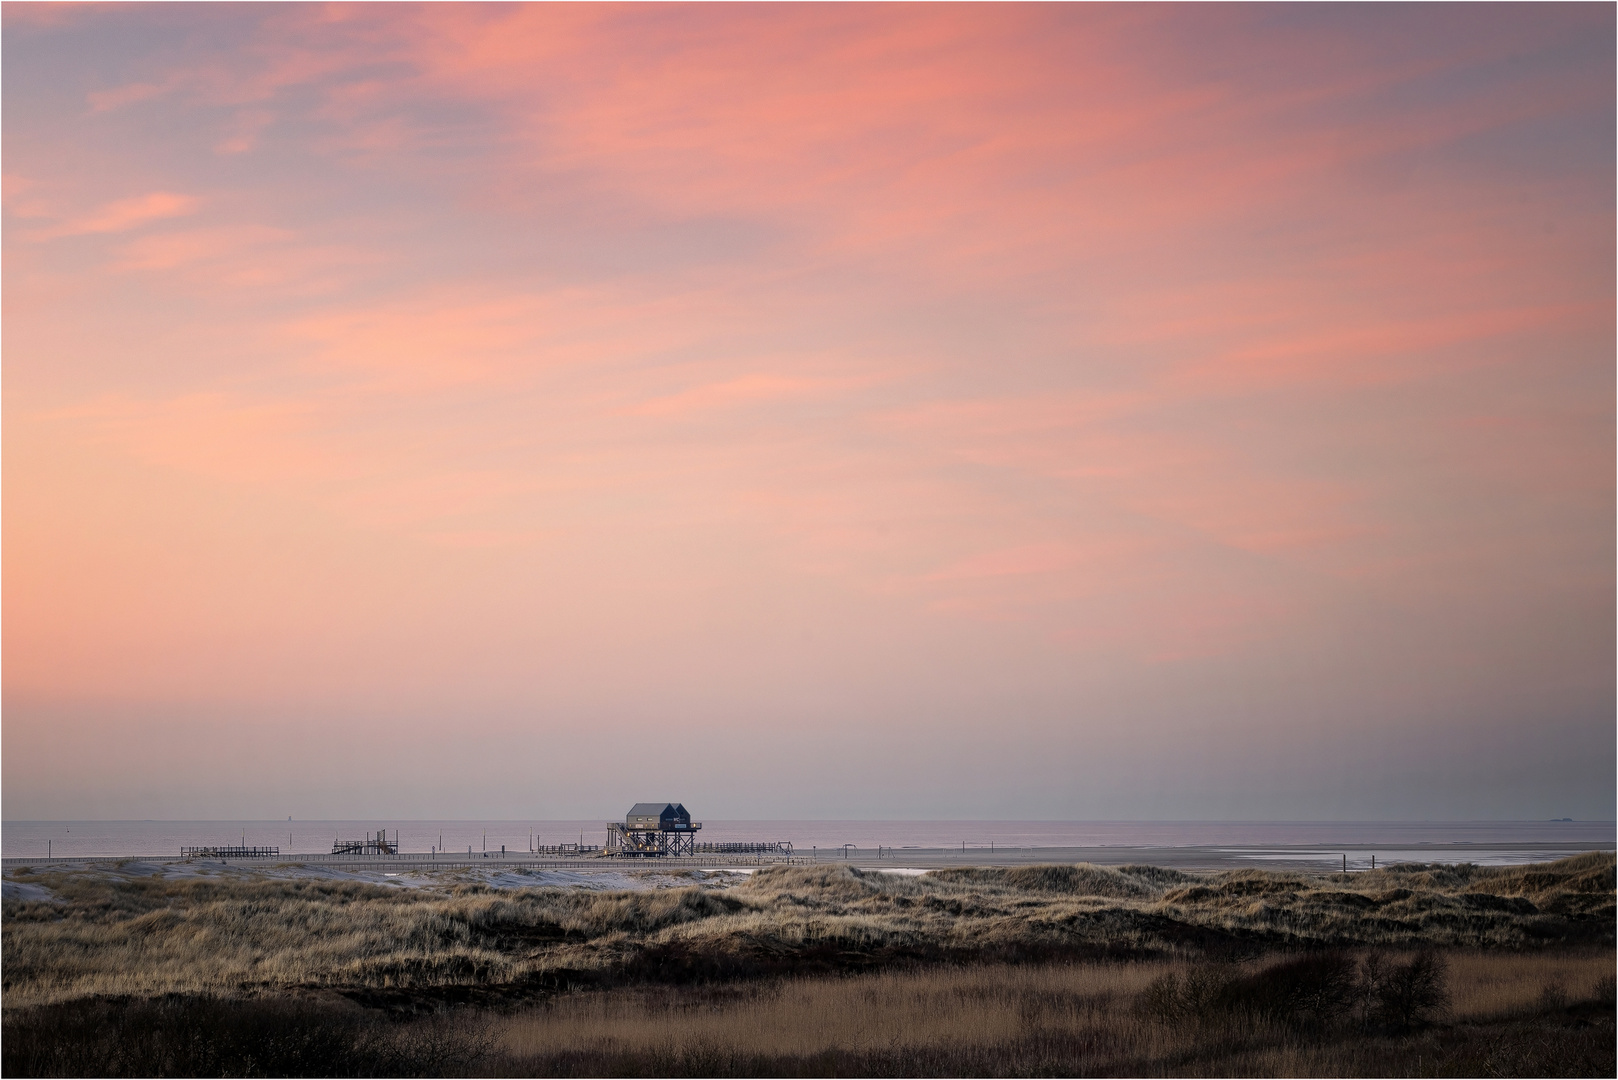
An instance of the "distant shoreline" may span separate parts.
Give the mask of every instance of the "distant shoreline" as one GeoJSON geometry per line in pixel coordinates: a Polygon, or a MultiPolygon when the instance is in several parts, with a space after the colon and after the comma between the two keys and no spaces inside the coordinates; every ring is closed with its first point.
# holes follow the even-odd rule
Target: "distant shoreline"
{"type": "MultiPolygon", "coordinates": [[[[891,863],[894,856],[929,866],[961,866],[960,853],[981,864],[1021,865],[1033,861],[1086,861],[1113,866],[1132,861],[1193,868],[1280,863],[1324,867],[1326,856],[1348,854],[1351,868],[1356,854],[1379,861],[1456,861],[1457,857],[1495,864],[1542,860],[1576,852],[1618,848],[1618,822],[1602,821],[1203,821],[775,820],[709,819],[699,835],[703,842],[787,842],[817,861],[846,849],[853,858],[891,863]]],[[[185,847],[237,846],[274,847],[284,857],[329,858],[334,840],[372,836],[382,830],[406,852],[483,860],[502,851],[526,859],[531,849],[577,843],[600,846],[606,841],[606,820],[392,820],[380,817],[370,820],[218,821],[7,821],[0,824],[0,857],[9,859],[47,856],[173,858],[185,847]]]]}
{"type": "MultiPolygon", "coordinates": [[[[228,865],[246,868],[298,865],[329,870],[403,872],[458,868],[562,869],[605,872],[735,870],[771,865],[822,865],[893,871],[1088,863],[1100,866],[1147,865],[1183,870],[1227,870],[1247,868],[1367,871],[1392,865],[1424,863],[1506,866],[1548,862],[1587,852],[1617,850],[1616,844],[1456,844],[1444,845],[1338,845],[1331,850],[1317,845],[1278,846],[1092,847],[899,848],[835,850],[800,850],[791,857],[705,856],[656,859],[630,859],[590,856],[532,856],[524,852],[476,854],[415,852],[378,856],[290,853],[258,858],[192,860],[200,865],[228,865]]],[[[135,861],[165,864],[184,862],[177,854],[152,852],[109,855],[7,856],[0,860],[3,867],[88,865],[135,861]]]]}

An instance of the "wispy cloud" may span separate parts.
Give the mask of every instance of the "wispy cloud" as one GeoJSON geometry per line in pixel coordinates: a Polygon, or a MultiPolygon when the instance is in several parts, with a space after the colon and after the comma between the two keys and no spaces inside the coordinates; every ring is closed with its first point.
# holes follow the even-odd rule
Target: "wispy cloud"
{"type": "Polygon", "coordinates": [[[200,201],[194,196],[165,191],[155,191],[140,195],[117,199],[80,216],[71,217],[35,235],[39,238],[56,238],[82,235],[126,232],[162,220],[190,215],[196,212],[200,201]]]}

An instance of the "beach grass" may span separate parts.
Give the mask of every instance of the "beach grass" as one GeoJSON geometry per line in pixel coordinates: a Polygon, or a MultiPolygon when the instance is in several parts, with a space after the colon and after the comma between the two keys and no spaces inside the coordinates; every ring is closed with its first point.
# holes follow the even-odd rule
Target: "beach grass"
{"type": "Polygon", "coordinates": [[[1614,945],[1614,859],[1611,853],[1593,853],[1534,867],[1404,866],[1347,875],[1244,870],[1198,875],[1147,867],[1068,866],[937,871],[916,878],[840,867],[774,867],[738,880],[655,890],[608,892],[558,888],[496,889],[470,884],[412,889],[334,880],[45,871],[9,875],[49,891],[50,900],[6,900],[3,915],[3,984],[6,1008],[99,995],[152,996],[170,993],[244,993],[315,988],[427,994],[459,988],[479,993],[507,990],[518,996],[561,987],[644,981],[687,982],[809,972],[843,972],[921,963],[1236,955],[1279,948],[1367,946],[1537,949],[1614,945]]]}

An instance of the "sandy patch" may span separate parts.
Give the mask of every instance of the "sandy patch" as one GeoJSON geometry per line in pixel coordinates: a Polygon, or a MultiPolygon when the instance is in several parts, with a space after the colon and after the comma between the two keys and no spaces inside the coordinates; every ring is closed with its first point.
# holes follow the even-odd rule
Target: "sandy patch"
{"type": "MultiPolygon", "coordinates": [[[[552,888],[598,891],[632,891],[691,887],[726,888],[745,879],[743,873],[731,871],[682,871],[609,869],[595,870],[462,867],[400,871],[366,871],[293,863],[249,865],[200,861],[130,860],[116,864],[55,863],[48,872],[124,879],[155,876],[172,879],[291,880],[353,881],[389,887],[446,890],[457,887],[478,886],[497,889],[552,888]]],[[[14,871],[5,872],[5,899],[51,899],[49,890],[40,885],[10,880],[14,871]]]]}
{"type": "Polygon", "coordinates": [[[53,892],[40,884],[4,880],[0,885],[0,899],[7,901],[60,902],[53,892]]]}

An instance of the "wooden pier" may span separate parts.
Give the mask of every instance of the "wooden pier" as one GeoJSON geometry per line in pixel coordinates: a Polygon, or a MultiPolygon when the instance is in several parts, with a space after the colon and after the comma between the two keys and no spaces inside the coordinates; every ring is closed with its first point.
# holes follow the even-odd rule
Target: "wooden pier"
{"type": "Polygon", "coordinates": [[[191,859],[195,858],[210,859],[277,858],[281,855],[279,847],[235,846],[204,846],[200,847],[181,847],[180,852],[182,858],[191,859]]]}

